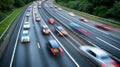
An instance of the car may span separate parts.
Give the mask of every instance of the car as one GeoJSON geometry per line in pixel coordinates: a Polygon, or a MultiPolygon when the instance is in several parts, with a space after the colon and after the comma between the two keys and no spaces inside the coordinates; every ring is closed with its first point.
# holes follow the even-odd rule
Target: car
{"type": "Polygon", "coordinates": [[[59,11],[62,11],[62,8],[58,8],[59,11]]]}
{"type": "Polygon", "coordinates": [[[101,64],[101,67],[119,67],[119,64],[114,60],[113,60],[107,52],[99,48],[91,46],[81,46],[80,48],[86,55],[87,56],[90,58],[92,58],[92,60],[96,60],[97,61],[100,66],[101,64]]]}
{"type": "Polygon", "coordinates": [[[67,36],[68,34],[66,30],[61,26],[56,26],[55,29],[55,33],[61,36],[67,36]]]}
{"type": "Polygon", "coordinates": [[[56,8],[58,8],[58,6],[53,6],[56,8]]]}
{"type": "Polygon", "coordinates": [[[90,22],[88,20],[82,17],[79,19],[84,22],[90,22]]]}
{"type": "Polygon", "coordinates": [[[30,12],[30,9],[28,9],[27,12],[30,12]]]}
{"type": "Polygon", "coordinates": [[[35,17],[36,22],[40,22],[40,17],[38,16],[35,17]]]}
{"type": "Polygon", "coordinates": [[[23,32],[21,38],[21,42],[23,43],[30,42],[30,40],[29,31],[27,30],[23,30],[23,32]]]}
{"type": "Polygon", "coordinates": [[[59,54],[63,54],[64,53],[62,48],[61,48],[56,40],[52,39],[48,41],[49,48],[51,52],[54,56],[59,54]]]}
{"type": "Polygon", "coordinates": [[[54,24],[55,22],[56,21],[52,18],[51,18],[47,21],[51,24],[54,24]]]}
{"type": "Polygon", "coordinates": [[[30,15],[30,13],[28,11],[26,14],[26,17],[29,17],[30,15]]]}
{"type": "Polygon", "coordinates": [[[23,28],[26,29],[30,29],[30,23],[28,22],[24,22],[23,28]]]}
{"type": "Polygon", "coordinates": [[[108,31],[112,30],[112,27],[104,24],[96,24],[95,27],[108,31]]]}
{"type": "Polygon", "coordinates": [[[41,7],[39,4],[38,8],[40,9],[41,7]]]}
{"type": "Polygon", "coordinates": [[[44,25],[42,27],[42,33],[45,34],[50,34],[50,28],[49,30],[48,26],[44,25]]]}
{"type": "Polygon", "coordinates": [[[74,23],[70,23],[69,25],[73,30],[79,34],[87,36],[94,38],[97,37],[95,35],[84,29],[78,24],[74,23]]]}
{"type": "Polygon", "coordinates": [[[53,8],[53,5],[49,6],[52,8],[53,8]]]}
{"type": "Polygon", "coordinates": [[[73,12],[69,12],[68,15],[72,16],[76,16],[75,15],[73,12]]]}

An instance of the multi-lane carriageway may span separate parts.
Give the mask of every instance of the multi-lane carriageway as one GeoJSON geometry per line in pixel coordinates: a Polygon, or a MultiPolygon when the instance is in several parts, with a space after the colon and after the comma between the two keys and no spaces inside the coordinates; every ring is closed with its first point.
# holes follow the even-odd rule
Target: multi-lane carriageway
{"type": "MultiPolygon", "coordinates": [[[[85,23],[78,20],[78,18],[79,16],[72,17],[68,15],[68,11],[64,10],[60,11],[59,10],[55,8],[51,8],[50,5],[52,4],[51,2],[47,2],[42,5],[42,8],[38,9],[37,7],[37,3],[33,3],[28,7],[23,15],[18,22],[19,22],[19,25],[17,25],[11,37],[11,39],[5,52],[4,55],[0,61],[0,67],[97,67],[96,64],[85,57],[83,55],[79,49],[79,48],[81,45],[85,45],[89,44],[84,42],[84,41],[75,40],[77,39],[71,35],[75,35],[72,33],[68,34],[68,36],[66,37],[61,37],[55,34],[54,29],[55,26],[57,26],[61,25],[65,28],[69,27],[66,25],[70,25],[69,24],[69,22],[73,22],[77,23],[82,26],[82,28],[88,31],[93,34],[94,34],[95,37],[93,38],[88,36],[80,35],[89,42],[90,42],[91,45],[96,46],[105,50],[109,52],[110,54],[110,55],[119,60],[120,56],[120,41],[119,43],[120,38],[116,38],[118,35],[119,37],[119,32],[118,32],[115,30],[108,32],[110,31],[104,31],[99,29],[92,26],[92,24],[97,23],[99,23],[94,21],[90,23],[85,23]],[[64,54],[62,55],[57,56],[53,56],[47,47],[47,43],[49,39],[54,39],[57,41],[64,51],[64,54]],[[29,28],[30,42],[28,43],[21,43],[21,37],[23,30],[23,26],[26,21],[30,22],[30,30],[29,28]],[[51,29],[50,34],[51,35],[43,35],[41,31],[41,29],[42,25],[46,25],[51,29]],[[54,25],[50,25],[48,22],[48,19],[51,18],[51,17],[56,19],[56,23],[54,25]],[[40,22],[36,22],[35,19],[35,14],[36,14],[41,18],[40,22]],[[28,9],[30,9],[30,16],[26,18],[26,14],[28,9]],[[115,34],[116,36],[114,37],[110,34],[115,34]]],[[[66,30],[69,32],[69,30],[67,29],[66,30]]]]}

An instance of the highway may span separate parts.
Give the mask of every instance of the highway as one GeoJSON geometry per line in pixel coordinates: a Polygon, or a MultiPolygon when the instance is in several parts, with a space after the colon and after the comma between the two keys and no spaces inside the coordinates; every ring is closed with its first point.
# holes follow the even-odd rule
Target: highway
{"type": "Polygon", "coordinates": [[[69,23],[73,23],[71,22],[77,23],[82,27],[80,28],[84,29],[89,32],[93,35],[94,35],[94,37],[90,36],[84,36],[83,34],[84,39],[85,38],[96,45],[104,49],[112,54],[112,55],[118,57],[116,58],[120,58],[120,44],[119,39],[120,41],[119,34],[118,32],[116,35],[116,32],[112,31],[109,32],[107,31],[100,30],[94,27],[89,25],[86,23],[79,21],[78,18],[74,17],[71,17],[69,16],[67,11],[63,10],[64,11],[59,11],[59,10],[55,8],[51,9],[52,8],[48,7],[49,5],[50,7],[51,3],[47,5],[45,5],[46,7],[44,7],[48,13],[49,12],[54,18],[55,16],[57,20],[62,20],[59,22],[66,24],[64,25],[69,25],[69,23]],[[114,37],[115,34],[116,37],[114,37]]]}
{"type": "Polygon", "coordinates": [[[117,30],[109,31],[100,30],[100,29],[94,27],[93,25],[99,22],[92,21],[94,22],[89,23],[85,23],[79,20],[79,16],[72,17],[68,15],[68,11],[64,10],[60,11],[56,8],[52,8],[50,7],[52,3],[53,2],[47,1],[40,5],[43,7],[39,8],[38,7],[38,3],[32,3],[26,10],[22,17],[18,20],[16,27],[10,40],[3,57],[0,60],[0,67],[100,67],[96,64],[97,63],[90,60],[86,57],[83,54],[80,50],[79,47],[85,45],[87,45],[96,46],[105,50],[113,57],[115,57],[118,61],[120,58],[120,40],[119,36],[120,34],[117,30]],[[57,56],[53,56],[48,47],[48,41],[52,39],[55,39],[59,44],[62,49],[63,49],[64,53],[57,56]],[[30,24],[29,34],[30,36],[30,42],[28,43],[22,43],[21,41],[21,37],[24,29],[23,28],[24,22],[29,22],[30,24]],[[92,35],[84,35],[77,32],[72,29],[69,25],[69,24],[73,22],[78,24],[82,27],[81,28],[89,32],[92,35]],[[58,26],[63,26],[68,33],[68,36],[64,36],[62,37],[58,36],[55,32],[55,27],[58,26]],[[50,29],[51,30],[49,35],[46,35],[42,34],[42,25],[47,25],[50,29]],[[76,36],[75,35],[76,34],[79,36],[83,37],[83,38],[87,41],[91,43],[87,43],[82,40],[81,41],[78,37],[79,40],[75,39],[72,35],[76,36]],[[54,18],[56,21],[57,22],[53,25],[49,24],[48,21],[49,18],[54,18]],[[40,22],[35,21],[35,17],[36,15],[40,17],[40,22]],[[25,15],[29,12],[27,10],[30,10],[30,16],[28,17],[25,15]],[[70,30],[72,30],[75,34],[72,33],[70,30]]]}

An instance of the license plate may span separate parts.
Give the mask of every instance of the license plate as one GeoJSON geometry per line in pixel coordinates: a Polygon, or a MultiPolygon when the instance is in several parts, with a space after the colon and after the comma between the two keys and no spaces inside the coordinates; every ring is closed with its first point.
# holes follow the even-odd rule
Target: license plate
{"type": "Polygon", "coordinates": [[[58,49],[54,49],[54,50],[57,54],[59,51],[58,49]]]}

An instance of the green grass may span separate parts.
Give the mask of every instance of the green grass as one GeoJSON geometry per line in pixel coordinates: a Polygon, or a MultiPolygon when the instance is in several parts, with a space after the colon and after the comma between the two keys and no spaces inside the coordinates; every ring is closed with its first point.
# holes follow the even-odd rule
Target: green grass
{"type": "Polygon", "coordinates": [[[60,7],[64,9],[75,13],[79,15],[93,20],[106,24],[116,27],[119,27],[120,29],[120,25],[116,24],[103,20],[99,19],[99,17],[93,15],[83,12],[82,12],[72,9],[62,6],[59,4],[57,4],[54,0],[54,4],[55,4],[60,7]]]}
{"type": "Polygon", "coordinates": [[[8,25],[12,23],[15,18],[16,16],[17,18],[17,16],[23,9],[23,7],[15,9],[11,15],[1,24],[0,25],[0,35],[3,33],[8,26],[8,25]]]}

